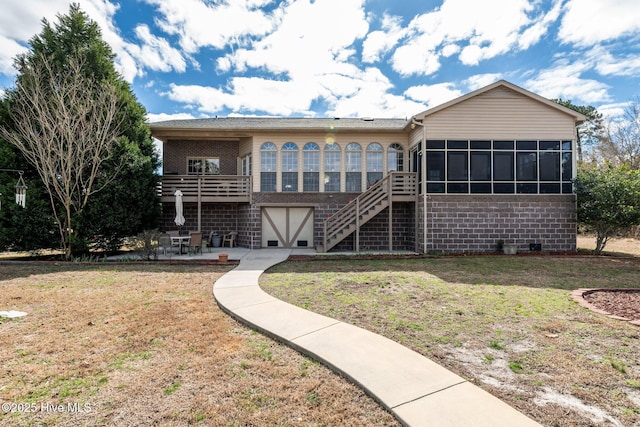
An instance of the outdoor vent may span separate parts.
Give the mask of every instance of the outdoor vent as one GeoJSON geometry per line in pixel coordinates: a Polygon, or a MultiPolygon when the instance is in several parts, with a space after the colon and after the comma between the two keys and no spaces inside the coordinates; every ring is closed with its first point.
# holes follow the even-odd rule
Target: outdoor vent
{"type": "Polygon", "coordinates": [[[298,240],[297,242],[297,246],[300,247],[308,247],[308,241],[306,240],[298,240]]]}
{"type": "Polygon", "coordinates": [[[542,245],[539,243],[530,243],[529,247],[530,249],[530,251],[541,251],[542,249],[542,245]]]}
{"type": "Polygon", "coordinates": [[[268,240],[267,242],[267,246],[270,247],[277,247],[278,245],[278,240],[268,240]]]}

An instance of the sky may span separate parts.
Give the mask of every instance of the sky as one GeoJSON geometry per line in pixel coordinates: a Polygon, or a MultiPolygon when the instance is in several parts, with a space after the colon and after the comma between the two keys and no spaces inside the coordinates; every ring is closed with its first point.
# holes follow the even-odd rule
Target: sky
{"type": "MultiPolygon", "coordinates": [[[[631,0],[167,0],[75,0],[101,28],[103,37],[116,55],[116,67],[148,112],[149,121],[220,116],[343,117],[405,118],[502,79],[548,98],[561,98],[579,105],[592,105],[608,117],[617,117],[628,103],[640,97],[640,0],[631,0]]],[[[55,23],[57,14],[68,14],[68,0],[4,0],[0,20],[0,92],[14,85],[16,73],[12,58],[29,49],[29,39],[42,30],[42,18],[55,23]]]]}

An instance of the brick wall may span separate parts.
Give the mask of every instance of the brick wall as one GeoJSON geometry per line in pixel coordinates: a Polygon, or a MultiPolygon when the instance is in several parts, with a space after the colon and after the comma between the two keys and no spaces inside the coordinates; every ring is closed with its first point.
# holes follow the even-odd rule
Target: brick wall
{"type": "MultiPolygon", "coordinates": [[[[202,203],[201,230],[207,234],[216,231],[220,236],[235,230],[238,234],[235,245],[248,248],[260,248],[260,228],[260,209],[254,205],[231,203],[202,203]]],[[[197,230],[197,203],[184,203],[184,211],[185,223],[182,230],[197,230]]],[[[161,224],[162,231],[179,229],[174,223],[175,211],[173,203],[164,203],[161,224]]]]}
{"type": "Polygon", "coordinates": [[[239,143],[235,141],[217,141],[195,140],[171,140],[163,146],[163,169],[165,174],[174,173],[172,174],[185,175],[187,172],[187,157],[199,157],[220,158],[221,175],[237,175],[237,158],[239,154],[239,143]]]}
{"type": "MultiPolygon", "coordinates": [[[[414,219],[415,213],[415,207],[414,203],[394,203],[392,216],[393,226],[392,251],[415,251],[415,223],[414,219]]],[[[389,251],[388,216],[388,209],[386,209],[360,228],[360,252],[375,251],[389,251]]],[[[330,250],[330,252],[355,251],[355,234],[354,233],[330,250]]],[[[322,236],[319,241],[322,242],[322,236]]]]}
{"type": "MultiPolygon", "coordinates": [[[[430,195],[427,202],[427,251],[446,252],[486,252],[495,251],[499,240],[509,243],[517,243],[519,252],[528,251],[530,243],[540,243],[543,251],[576,251],[576,212],[574,195],[537,195],[533,196],[517,195],[472,196],[468,195],[430,195]]],[[[423,251],[423,231],[422,227],[423,203],[420,201],[420,227],[418,239],[420,251],[423,251]]]]}
{"type": "MultiPolygon", "coordinates": [[[[495,251],[499,240],[509,243],[517,243],[520,251],[529,251],[529,243],[540,243],[543,251],[576,251],[576,224],[575,195],[503,195],[483,196],[461,195],[430,195],[427,204],[427,243],[426,252],[453,253],[490,252],[495,251]]],[[[323,221],[357,195],[348,193],[324,194],[302,193],[253,193],[254,204],[202,204],[202,230],[206,233],[217,231],[221,234],[231,231],[238,231],[237,245],[253,249],[261,247],[261,205],[305,205],[314,207],[314,246],[321,245],[323,238],[323,221]]],[[[393,203],[393,251],[414,251],[417,243],[419,253],[423,251],[423,203],[419,202],[418,235],[414,236],[416,228],[415,203],[393,203]]],[[[360,234],[360,251],[388,251],[388,209],[362,227],[360,234]]],[[[182,229],[195,230],[197,226],[197,203],[185,203],[184,214],[186,222],[182,229]]],[[[173,222],[175,211],[173,203],[164,203],[163,207],[162,228],[166,230],[177,228],[173,222]]],[[[331,251],[354,251],[354,239],[352,235],[336,246],[331,251]]]]}

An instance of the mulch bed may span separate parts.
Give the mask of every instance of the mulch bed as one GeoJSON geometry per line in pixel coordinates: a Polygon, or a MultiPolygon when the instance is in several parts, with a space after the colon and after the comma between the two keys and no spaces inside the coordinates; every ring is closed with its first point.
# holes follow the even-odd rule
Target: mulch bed
{"type": "Polygon", "coordinates": [[[627,321],[632,324],[640,326],[640,289],[579,289],[572,292],[572,296],[579,304],[596,312],[612,318],[627,321]]]}

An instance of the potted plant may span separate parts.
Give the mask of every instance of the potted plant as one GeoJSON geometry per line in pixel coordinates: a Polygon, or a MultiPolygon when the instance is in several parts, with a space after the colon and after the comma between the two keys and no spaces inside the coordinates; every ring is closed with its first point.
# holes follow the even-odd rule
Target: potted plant
{"type": "Polygon", "coordinates": [[[503,253],[506,254],[511,255],[516,254],[518,249],[518,245],[515,243],[504,243],[503,246],[503,253]]]}

